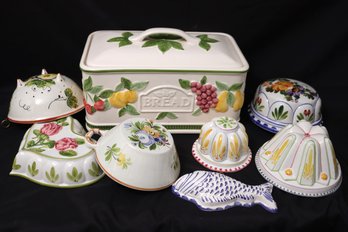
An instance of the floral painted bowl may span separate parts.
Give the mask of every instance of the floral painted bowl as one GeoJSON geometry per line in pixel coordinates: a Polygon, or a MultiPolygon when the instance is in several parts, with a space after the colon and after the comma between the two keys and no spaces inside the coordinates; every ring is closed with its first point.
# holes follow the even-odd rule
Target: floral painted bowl
{"type": "Polygon", "coordinates": [[[248,138],[244,126],[233,118],[225,117],[217,117],[203,126],[199,137],[193,145],[192,149],[192,153],[197,162],[201,164],[205,167],[211,170],[221,172],[236,172],[246,167],[250,162],[252,157],[251,155],[251,151],[248,146],[248,138]]]}
{"type": "Polygon", "coordinates": [[[288,125],[304,120],[308,121],[314,125],[321,124],[322,120],[321,109],[321,100],[317,92],[309,85],[299,81],[291,79],[282,78],[273,80],[266,81],[259,86],[257,90],[253,101],[249,107],[249,114],[252,121],[260,127],[268,131],[275,133],[288,125]]]}
{"type": "Polygon", "coordinates": [[[76,83],[66,76],[59,74],[48,74],[44,68],[41,75],[36,75],[23,82],[19,78],[17,81],[17,87],[12,96],[9,109],[8,120],[15,123],[30,124],[40,122],[47,122],[68,116],[78,112],[84,108],[82,91],[76,83]]]}
{"type": "Polygon", "coordinates": [[[95,143],[91,138],[94,133],[100,134],[100,130],[96,129],[92,130],[86,134],[86,138],[90,146],[95,148],[99,165],[108,176],[115,181],[127,187],[138,190],[151,191],[159,190],[169,187],[178,177],[180,170],[180,164],[172,136],[164,127],[150,120],[142,118],[132,118],[123,122],[106,133],[95,143]]]}
{"type": "Polygon", "coordinates": [[[85,132],[80,123],[71,117],[67,117],[48,123],[36,123],[27,131],[21,143],[20,148],[14,160],[10,175],[14,175],[26,178],[36,183],[50,187],[65,188],[79,187],[91,184],[99,180],[104,175],[97,163],[95,157],[95,153],[85,142],[84,136],[85,132]]]}
{"type": "Polygon", "coordinates": [[[298,195],[312,197],[317,197],[326,195],[332,193],[337,190],[341,183],[342,179],[342,175],[340,165],[336,158],[335,152],[327,131],[325,127],[321,126],[314,126],[308,122],[303,120],[294,125],[288,125],[279,132],[269,141],[264,144],[259,150],[255,158],[256,166],[263,177],[277,187],[285,191],[298,195]]]}

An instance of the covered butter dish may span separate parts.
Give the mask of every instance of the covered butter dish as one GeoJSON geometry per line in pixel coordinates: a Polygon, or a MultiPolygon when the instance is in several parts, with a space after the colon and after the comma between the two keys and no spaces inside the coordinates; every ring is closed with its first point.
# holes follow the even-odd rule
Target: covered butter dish
{"type": "Polygon", "coordinates": [[[31,77],[25,81],[17,80],[17,87],[12,96],[8,116],[8,120],[12,122],[26,124],[32,124],[38,122],[47,122],[68,116],[78,112],[84,108],[82,91],[78,85],[72,80],[66,76],[59,74],[49,74],[44,68],[41,75],[36,75],[31,77]]]}
{"type": "Polygon", "coordinates": [[[107,130],[129,118],[136,117],[154,118],[173,133],[199,133],[201,126],[215,117],[230,115],[238,120],[244,99],[245,80],[249,66],[238,46],[234,39],[229,34],[212,32],[185,32],[177,29],[167,28],[154,28],[143,31],[97,31],[89,35],[80,63],[85,101],[87,127],[107,130]]]}
{"type": "Polygon", "coordinates": [[[96,150],[97,160],[100,166],[109,177],[120,184],[136,190],[153,191],[163,189],[169,187],[178,177],[180,170],[180,164],[172,136],[164,127],[150,120],[142,118],[133,118],[124,121],[119,125],[108,131],[95,143],[91,136],[95,133],[101,133],[96,129],[92,130],[86,134],[88,144],[96,150]]]}
{"type": "Polygon", "coordinates": [[[342,179],[342,175],[340,166],[335,154],[333,146],[325,127],[321,126],[313,126],[308,122],[303,120],[294,125],[288,125],[279,132],[269,141],[264,144],[259,150],[255,158],[256,164],[259,171],[264,178],[272,183],[279,188],[290,193],[303,196],[314,197],[324,196],[333,192],[340,186],[342,179]]]}
{"type": "Polygon", "coordinates": [[[223,172],[236,172],[246,167],[250,162],[252,158],[251,151],[248,146],[248,137],[246,133],[245,128],[241,123],[232,118],[226,117],[218,117],[203,125],[200,135],[193,145],[192,149],[192,153],[197,162],[201,164],[205,167],[214,171],[223,172]]]}
{"type": "Polygon", "coordinates": [[[305,83],[296,80],[284,78],[265,81],[257,89],[253,102],[249,105],[249,114],[252,121],[257,125],[266,130],[275,133],[287,125],[295,123],[301,120],[305,120],[310,122],[314,125],[320,124],[322,120],[321,109],[321,100],[317,92],[312,87],[305,83]]]}
{"type": "Polygon", "coordinates": [[[10,174],[26,178],[36,183],[50,187],[65,188],[79,187],[91,184],[99,180],[104,175],[96,162],[94,150],[87,146],[84,136],[85,132],[83,128],[79,122],[71,117],[68,117],[47,123],[36,123],[27,131],[21,143],[20,148],[14,160],[10,174]]]}

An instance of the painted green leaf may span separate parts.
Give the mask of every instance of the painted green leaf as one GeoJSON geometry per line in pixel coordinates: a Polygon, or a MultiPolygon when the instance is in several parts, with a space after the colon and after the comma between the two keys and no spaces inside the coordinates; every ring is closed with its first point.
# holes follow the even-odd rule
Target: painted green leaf
{"type": "Polygon", "coordinates": [[[35,146],[35,141],[34,140],[30,140],[29,142],[28,140],[27,147],[28,148],[29,148],[33,146],[35,146]]]}
{"type": "Polygon", "coordinates": [[[243,83],[238,83],[231,85],[228,90],[231,91],[236,91],[240,89],[243,85],[243,83]]]}
{"type": "Polygon", "coordinates": [[[228,85],[227,85],[224,83],[217,81],[216,80],[216,85],[219,90],[221,91],[228,90],[229,89],[228,85]]]}
{"type": "Polygon", "coordinates": [[[42,148],[30,148],[26,150],[30,151],[35,152],[37,153],[40,153],[46,150],[42,148]]]}
{"type": "Polygon", "coordinates": [[[184,48],[183,48],[181,43],[174,41],[167,41],[170,43],[171,47],[172,47],[179,50],[184,50],[184,48]]]}
{"type": "Polygon", "coordinates": [[[73,96],[73,92],[72,92],[71,88],[67,88],[64,90],[64,94],[68,97],[69,97],[73,96]]]}
{"type": "Polygon", "coordinates": [[[76,143],[79,145],[81,145],[85,143],[85,140],[81,138],[75,138],[76,143]]]}
{"type": "Polygon", "coordinates": [[[231,106],[234,104],[235,98],[235,97],[233,93],[229,91],[228,93],[227,104],[231,106]]]}
{"type": "Polygon", "coordinates": [[[118,116],[121,117],[125,115],[126,114],[126,110],[124,106],[123,108],[118,111],[118,116]]]}
{"type": "Polygon", "coordinates": [[[192,114],[193,116],[197,116],[201,114],[202,112],[203,111],[199,108],[195,110],[192,114]]]}
{"type": "Polygon", "coordinates": [[[97,86],[95,86],[91,88],[88,92],[90,92],[92,94],[98,94],[103,88],[103,86],[99,85],[97,86]]]}
{"type": "Polygon", "coordinates": [[[92,78],[89,76],[88,78],[84,80],[83,85],[83,90],[88,92],[89,91],[92,89],[93,81],[92,83],[92,78]]]}
{"type": "Polygon", "coordinates": [[[28,165],[28,170],[30,174],[34,177],[35,176],[40,172],[38,171],[40,170],[36,169],[36,162],[35,161],[31,164],[33,165],[28,165]]]}
{"type": "Polygon", "coordinates": [[[70,157],[78,155],[77,154],[77,152],[73,150],[66,150],[64,151],[60,151],[59,154],[63,156],[70,157]]]}
{"type": "Polygon", "coordinates": [[[124,83],[122,82],[115,87],[115,92],[118,92],[124,89],[125,87],[124,88],[124,83]]]}
{"type": "Polygon", "coordinates": [[[31,86],[35,85],[38,88],[43,88],[48,87],[55,84],[56,83],[52,80],[48,79],[49,80],[45,79],[41,79],[33,78],[35,79],[31,79],[26,82],[25,86],[31,86]]]}
{"type": "Polygon", "coordinates": [[[174,113],[170,112],[162,112],[158,114],[156,118],[156,120],[161,120],[165,118],[166,117],[170,118],[171,119],[177,119],[177,117],[174,113]]]}
{"type": "Polygon", "coordinates": [[[41,134],[40,130],[36,129],[32,131],[34,132],[33,133],[37,136],[41,135],[41,134]]]}
{"type": "Polygon", "coordinates": [[[182,88],[185,89],[190,89],[190,81],[189,80],[179,79],[179,83],[182,88]]]}
{"type": "Polygon", "coordinates": [[[132,44],[132,42],[130,40],[126,39],[122,40],[119,42],[119,47],[120,47],[126,46],[132,44]]]}
{"type": "Polygon", "coordinates": [[[110,97],[114,92],[113,90],[105,90],[101,92],[99,96],[100,98],[105,99],[110,97]]]}
{"type": "Polygon", "coordinates": [[[156,148],[156,144],[154,143],[148,148],[151,150],[155,150],[156,148]]]}
{"type": "Polygon", "coordinates": [[[80,181],[80,180],[82,177],[82,173],[83,172],[79,173],[76,167],[73,167],[72,171],[71,173],[67,173],[67,175],[68,179],[74,182],[76,182],[80,181]]]}
{"type": "Polygon", "coordinates": [[[140,142],[139,141],[138,146],[140,149],[145,149],[146,147],[140,142]]]}
{"type": "Polygon", "coordinates": [[[122,84],[123,82],[124,88],[125,88],[129,90],[130,90],[130,89],[132,85],[132,83],[129,79],[122,77],[121,80],[122,84]]]}
{"type": "Polygon", "coordinates": [[[106,41],[109,42],[119,42],[125,39],[122,37],[116,37],[112,38],[106,41]]]}
{"type": "Polygon", "coordinates": [[[56,121],[57,124],[60,124],[66,121],[67,120],[66,116],[65,118],[61,118],[57,120],[56,121]]]}
{"type": "Polygon", "coordinates": [[[132,84],[130,89],[132,90],[141,91],[146,88],[149,82],[150,81],[146,81],[144,82],[136,82],[132,84]]]}
{"type": "Polygon", "coordinates": [[[49,140],[46,144],[47,147],[49,148],[53,148],[55,145],[55,141],[53,140],[49,140]]]}
{"type": "Polygon", "coordinates": [[[13,162],[12,167],[13,170],[17,170],[21,168],[21,165],[16,163],[16,157],[13,162]]]}
{"type": "Polygon", "coordinates": [[[91,165],[91,167],[88,171],[90,175],[94,177],[98,177],[100,174],[100,169],[98,165],[97,166],[96,162],[92,162],[91,165]]]}
{"type": "Polygon", "coordinates": [[[199,44],[199,46],[207,51],[209,51],[211,47],[208,43],[204,41],[200,41],[199,44]]]}
{"type": "Polygon", "coordinates": [[[111,109],[111,105],[109,101],[107,100],[105,100],[104,103],[104,111],[106,111],[110,109],[111,109]]]}
{"type": "Polygon", "coordinates": [[[56,174],[54,166],[53,168],[52,166],[49,173],[46,171],[45,173],[47,178],[50,182],[54,183],[59,179],[59,175],[57,174],[56,174]]]}
{"type": "Polygon", "coordinates": [[[142,46],[143,47],[147,47],[156,46],[158,44],[158,40],[149,40],[145,42],[142,46]]]}
{"type": "Polygon", "coordinates": [[[165,40],[162,40],[158,42],[158,47],[161,52],[164,53],[169,50],[172,46],[170,42],[165,40]]]}
{"type": "Polygon", "coordinates": [[[93,98],[94,102],[100,101],[98,100],[102,100],[96,95],[95,94],[93,98]]]}
{"type": "Polygon", "coordinates": [[[128,114],[133,115],[140,115],[140,114],[136,109],[134,106],[130,105],[126,105],[124,108],[128,114]]]}
{"type": "Polygon", "coordinates": [[[207,81],[207,77],[205,76],[204,75],[200,81],[201,85],[205,85],[207,81]]]}
{"type": "Polygon", "coordinates": [[[70,96],[72,97],[68,97],[67,101],[67,105],[71,108],[77,108],[78,106],[77,102],[77,98],[74,96],[70,96]]]}
{"type": "Polygon", "coordinates": [[[122,35],[124,38],[128,38],[132,36],[133,34],[130,32],[123,32],[122,35]]]}

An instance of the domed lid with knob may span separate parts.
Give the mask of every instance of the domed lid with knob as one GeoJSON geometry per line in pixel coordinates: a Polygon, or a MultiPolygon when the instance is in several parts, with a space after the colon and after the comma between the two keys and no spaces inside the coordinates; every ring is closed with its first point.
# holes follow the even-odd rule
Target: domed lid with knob
{"type": "Polygon", "coordinates": [[[12,122],[24,124],[30,124],[38,122],[47,122],[68,116],[78,112],[84,108],[83,103],[83,96],[81,88],[71,79],[61,74],[49,74],[44,68],[41,75],[36,75],[31,77],[25,81],[17,80],[17,87],[12,96],[9,109],[8,120],[12,122]]]}
{"type": "Polygon", "coordinates": [[[321,100],[317,92],[309,85],[300,81],[286,78],[278,78],[280,79],[269,80],[262,83],[257,90],[253,101],[250,105],[249,110],[250,117],[254,123],[264,129],[274,133],[277,132],[287,125],[295,123],[301,120],[305,120],[310,122],[314,125],[320,124],[322,120],[321,111],[321,100]]]}
{"type": "Polygon", "coordinates": [[[229,117],[218,117],[203,125],[199,138],[193,145],[192,152],[195,159],[201,164],[207,168],[215,171],[224,172],[235,172],[241,170],[249,164],[251,160],[251,152],[248,146],[248,137],[245,130],[245,127],[240,123],[234,119],[229,117]]]}

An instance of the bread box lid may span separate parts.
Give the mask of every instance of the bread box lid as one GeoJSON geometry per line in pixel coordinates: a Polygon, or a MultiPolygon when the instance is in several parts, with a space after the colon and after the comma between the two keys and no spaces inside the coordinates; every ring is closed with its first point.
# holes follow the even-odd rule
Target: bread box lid
{"type": "Polygon", "coordinates": [[[150,72],[163,71],[212,72],[230,72],[237,73],[246,72],[249,66],[242,53],[234,40],[230,35],[223,33],[199,32],[185,32],[177,29],[165,28],[153,28],[145,31],[96,31],[89,35],[85,47],[80,63],[80,68],[86,72],[108,72],[131,71],[139,71],[150,72]]]}

